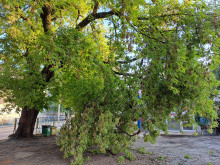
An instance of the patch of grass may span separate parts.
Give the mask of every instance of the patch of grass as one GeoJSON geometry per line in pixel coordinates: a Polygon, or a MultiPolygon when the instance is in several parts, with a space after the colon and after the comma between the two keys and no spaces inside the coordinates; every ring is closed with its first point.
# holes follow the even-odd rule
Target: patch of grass
{"type": "Polygon", "coordinates": [[[146,154],[147,150],[143,147],[139,147],[137,150],[140,154],[146,154]]]}
{"type": "Polygon", "coordinates": [[[126,154],[126,158],[132,161],[133,160],[137,159],[136,158],[132,152],[128,151],[124,154],[126,154]]]}
{"type": "Polygon", "coordinates": [[[209,162],[208,165],[214,165],[214,164],[209,162]]]}
{"type": "Polygon", "coordinates": [[[143,147],[140,147],[136,149],[140,154],[147,154],[152,155],[152,152],[148,151],[149,150],[145,150],[147,149],[143,147]]]}
{"type": "Polygon", "coordinates": [[[184,158],[189,159],[191,159],[191,156],[188,154],[184,156],[184,158]]]}
{"type": "Polygon", "coordinates": [[[119,156],[118,161],[118,163],[124,163],[125,162],[125,158],[123,156],[119,156]]]}
{"type": "Polygon", "coordinates": [[[167,158],[166,154],[165,156],[160,156],[156,159],[159,160],[163,160],[167,158]]]}
{"type": "Polygon", "coordinates": [[[210,154],[213,154],[215,152],[211,150],[207,152],[210,154]]]}
{"type": "Polygon", "coordinates": [[[87,162],[92,159],[91,158],[89,155],[88,157],[86,157],[84,161],[87,162]]]}
{"type": "Polygon", "coordinates": [[[148,151],[147,150],[146,154],[150,155],[154,154],[152,152],[148,151]]]}

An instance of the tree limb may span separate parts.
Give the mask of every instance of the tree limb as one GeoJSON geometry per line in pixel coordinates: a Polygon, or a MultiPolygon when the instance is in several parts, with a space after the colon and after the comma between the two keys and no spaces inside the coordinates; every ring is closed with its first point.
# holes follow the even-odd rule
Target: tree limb
{"type": "Polygon", "coordinates": [[[78,22],[80,15],[80,10],[78,10],[78,16],[77,14],[76,24],[78,24],[78,22]]]}
{"type": "Polygon", "coordinates": [[[133,29],[138,33],[150,39],[152,39],[156,41],[160,42],[164,44],[164,41],[161,41],[153,37],[151,37],[148,35],[147,35],[141,31],[136,28],[135,25],[134,25],[129,22],[128,22],[133,29]]]}
{"type": "Polygon", "coordinates": [[[126,132],[119,127],[117,128],[120,129],[121,132],[117,132],[120,133],[124,133],[129,136],[131,137],[139,134],[141,132],[140,128],[136,133],[134,133],[131,135],[126,132]]]}
{"type": "Polygon", "coordinates": [[[118,12],[116,12],[112,10],[111,11],[105,12],[95,13],[97,14],[92,13],[90,14],[76,26],[76,29],[80,30],[79,31],[83,29],[85,27],[90,23],[95,20],[98,19],[106,18],[113,15],[120,16],[120,13],[118,12]]]}
{"type": "Polygon", "coordinates": [[[137,60],[137,58],[132,58],[134,59],[131,59],[127,61],[116,61],[121,64],[125,64],[133,62],[137,60]]]}
{"type": "Polygon", "coordinates": [[[40,16],[42,20],[44,31],[45,32],[49,31],[51,28],[51,15],[52,9],[51,5],[47,4],[46,4],[42,7],[43,13],[40,14],[40,16]]]}
{"type": "MultiPolygon", "coordinates": [[[[181,13],[170,13],[172,14],[168,14],[158,15],[150,17],[151,16],[147,17],[141,16],[143,17],[138,17],[138,20],[148,20],[152,18],[160,18],[164,17],[177,16],[197,16],[193,14],[181,13]]],[[[215,14],[204,14],[210,16],[215,16],[215,14]]]]}
{"type": "Polygon", "coordinates": [[[158,17],[159,18],[165,17],[176,16],[183,16],[181,15],[187,16],[191,16],[193,15],[186,14],[176,13],[172,13],[174,14],[169,14],[159,15],[151,17],[138,17],[138,20],[149,20],[149,19],[158,17]]]}
{"type": "Polygon", "coordinates": [[[128,76],[133,76],[133,74],[127,73],[123,73],[112,70],[115,74],[119,75],[128,76]]]}
{"type": "MultiPolygon", "coordinates": [[[[41,16],[44,32],[46,33],[51,30],[51,18],[52,6],[50,4],[46,4],[42,7],[43,13],[40,14],[40,18],[41,16]]],[[[45,66],[41,72],[41,74],[46,76],[45,78],[46,82],[49,82],[50,80],[54,75],[54,71],[51,71],[51,68],[54,66],[50,64],[50,65],[45,66]]]]}
{"type": "Polygon", "coordinates": [[[99,7],[99,3],[96,1],[94,6],[93,13],[94,14],[96,14],[99,7]]]}

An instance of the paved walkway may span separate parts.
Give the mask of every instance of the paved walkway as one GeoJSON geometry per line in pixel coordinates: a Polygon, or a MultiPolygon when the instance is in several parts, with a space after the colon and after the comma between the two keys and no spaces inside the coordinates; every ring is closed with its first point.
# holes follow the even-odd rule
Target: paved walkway
{"type": "Polygon", "coordinates": [[[11,135],[13,132],[14,127],[12,126],[8,127],[0,127],[0,140],[5,139],[7,139],[9,135],[11,135]]]}

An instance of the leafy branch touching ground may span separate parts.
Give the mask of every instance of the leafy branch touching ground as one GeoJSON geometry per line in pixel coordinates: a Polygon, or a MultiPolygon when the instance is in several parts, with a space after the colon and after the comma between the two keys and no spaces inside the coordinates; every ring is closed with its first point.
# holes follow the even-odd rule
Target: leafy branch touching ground
{"type": "Polygon", "coordinates": [[[124,163],[125,159],[123,156],[120,156],[118,159],[118,163],[124,163]]]}
{"type": "Polygon", "coordinates": [[[139,147],[138,149],[137,147],[137,151],[141,154],[145,154],[152,155],[152,152],[145,150],[147,149],[143,147],[139,147]]]}

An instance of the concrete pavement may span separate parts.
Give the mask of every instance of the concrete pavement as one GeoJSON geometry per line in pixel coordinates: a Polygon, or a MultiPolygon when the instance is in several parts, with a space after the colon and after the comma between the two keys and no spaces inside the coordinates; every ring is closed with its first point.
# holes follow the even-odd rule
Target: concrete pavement
{"type": "Polygon", "coordinates": [[[0,140],[7,139],[9,135],[11,135],[13,132],[14,127],[12,126],[8,126],[10,127],[0,127],[0,140]]]}

